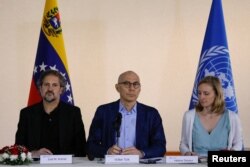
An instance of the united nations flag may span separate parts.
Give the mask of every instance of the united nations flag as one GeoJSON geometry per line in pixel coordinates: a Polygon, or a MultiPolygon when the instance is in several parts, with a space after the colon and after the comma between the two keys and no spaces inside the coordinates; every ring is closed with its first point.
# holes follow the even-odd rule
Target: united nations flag
{"type": "Polygon", "coordinates": [[[197,86],[200,80],[206,76],[215,76],[219,78],[222,84],[224,91],[224,95],[227,109],[232,110],[230,111],[238,112],[235,92],[232,72],[230,60],[228,47],[226,35],[222,5],[221,0],[213,0],[208,21],[206,32],[201,53],[198,67],[191,99],[189,109],[194,108],[198,101],[198,97],[197,86]]]}

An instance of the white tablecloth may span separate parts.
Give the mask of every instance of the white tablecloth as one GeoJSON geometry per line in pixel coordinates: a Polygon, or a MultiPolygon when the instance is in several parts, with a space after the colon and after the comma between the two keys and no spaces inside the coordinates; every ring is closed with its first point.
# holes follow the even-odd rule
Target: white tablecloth
{"type": "MultiPolygon", "coordinates": [[[[73,163],[71,164],[40,164],[40,162],[39,161],[35,161],[28,165],[15,166],[18,167],[45,167],[43,166],[49,167],[47,166],[56,167],[118,167],[116,166],[125,167],[140,167],[144,166],[149,167],[156,167],[160,166],[171,167],[193,167],[191,166],[198,167],[202,167],[207,166],[207,163],[189,164],[118,164],[105,164],[96,158],[94,161],[90,161],[86,158],[74,157],[73,159],[73,163]]],[[[1,163],[0,167],[5,167],[8,165],[2,165],[1,163]]]]}

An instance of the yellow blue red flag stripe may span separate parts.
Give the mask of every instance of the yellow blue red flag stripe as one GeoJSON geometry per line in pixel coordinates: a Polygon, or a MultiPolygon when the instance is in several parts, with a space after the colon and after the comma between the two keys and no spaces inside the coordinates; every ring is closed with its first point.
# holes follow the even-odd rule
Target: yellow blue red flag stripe
{"type": "Polygon", "coordinates": [[[74,103],[72,89],[69,74],[68,66],[66,56],[63,39],[61,23],[58,6],[57,4],[57,0],[46,0],[43,17],[42,22],[40,35],[36,57],[30,91],[28,105],[29,106],[38,102],[42,100],[40,96],[39,90],[36,84],[42,72],[49,69],[59,71],[65,78],[67,82],[65,94],[61,95],[61,100],[65,102],[73,105],[74,103]]]}

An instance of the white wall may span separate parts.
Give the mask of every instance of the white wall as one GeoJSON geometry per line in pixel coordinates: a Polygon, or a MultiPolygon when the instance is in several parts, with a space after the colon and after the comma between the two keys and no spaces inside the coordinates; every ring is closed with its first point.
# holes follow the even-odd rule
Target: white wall
{"type": "MultiPolygon", "coordinates": [[[[167,150],[178,150],[183,112],[187,110],[189,103],[209,13],[212,0],[89,0],[58,0],[59,7],[71,81],[73,88],[75,103],[81,108],[86,132],[88,134],[90,124],[97,106],[118,99],[118,95],[114,87],[119,74],[127,70],[133,70],[140,75],[142,83],[142,90],[139,101],[155,107],[159,110],[163,120],[167,141],[167,150]]],[[[13,144],[20,110],[27,105],[27,102],[39,35],[45,0],[0,0],[0,48],[1,54],[0,69],[0,90],[1,94],[0,103],[0,147],[13,144]]],[[[223,0],[223,6],[229,47],[236,90],[239,112],[244,132],[245,146],[250,147],[250,134],[248,129],[250,116],[250,94],[248,88],[250,84],[249,55],[250,41],[250,4],[248,0],[223,0]]]]}

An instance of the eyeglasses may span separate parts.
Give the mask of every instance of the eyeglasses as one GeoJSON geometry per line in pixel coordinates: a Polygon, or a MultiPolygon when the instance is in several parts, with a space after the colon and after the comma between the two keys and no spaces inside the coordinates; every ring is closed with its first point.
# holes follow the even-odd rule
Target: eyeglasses
{"type": "Polygon", "coordinates": [[[124,87],[128,88],[132,88],[131,87],[133,84],[133,88],[136,89],[140,87],[142,85],[138,82],[134,82],[132,83],[128,81],[124,81],[124,82],[117,83],[120,84],[124,85],[124,87]]]}

